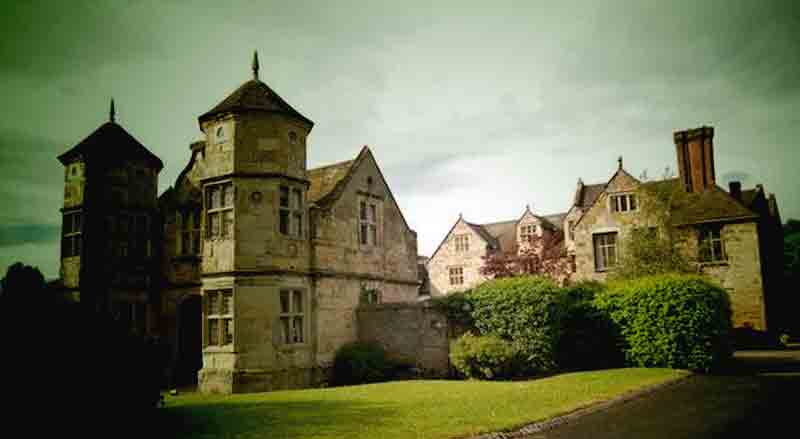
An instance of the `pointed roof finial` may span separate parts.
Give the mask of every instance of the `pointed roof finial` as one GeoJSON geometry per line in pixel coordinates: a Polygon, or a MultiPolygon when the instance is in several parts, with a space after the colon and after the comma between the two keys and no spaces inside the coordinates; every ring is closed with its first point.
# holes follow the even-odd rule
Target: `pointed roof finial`
{"type": "Polygon", "coordinates": [[[253,79],[255,80],[259,80],[259,64],[257,51],[254,51],[254,54],[252,63],[253,79]]]}
{"type": "Polygon", "coordinates": [[[530,205],[531,204],[526,204],[526,211],[530,211],[531,210],[530,205]]]}
{"type": "Polygon", "coordinates": [[[623,168],[623,157],[621,154],[618,159],[618,168],[621,169],[623,168]]]}
{"type": "Polygon", "coordinates": [[[116,115],[115,109],[115,105],[114,100],[115,99],[111,98],[110,105],[109,117],[109,121],[113,123],[115,122],[115,113],[116,115]]]}

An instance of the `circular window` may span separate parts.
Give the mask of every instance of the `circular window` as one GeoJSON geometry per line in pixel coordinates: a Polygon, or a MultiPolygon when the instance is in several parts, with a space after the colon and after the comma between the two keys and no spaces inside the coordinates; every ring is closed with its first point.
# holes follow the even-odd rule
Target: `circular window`
{"type": "Polygon", "coordinates": [[[290,131],[292,132],[289,132],[288,137],[289,143],[294,145],[295,144],[297,143],[297,135],[294,131],[290,131]]]}

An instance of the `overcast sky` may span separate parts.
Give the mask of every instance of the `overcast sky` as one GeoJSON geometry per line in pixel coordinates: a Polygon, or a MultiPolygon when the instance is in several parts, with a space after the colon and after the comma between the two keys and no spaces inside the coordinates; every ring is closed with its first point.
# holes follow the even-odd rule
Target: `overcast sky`
{"type": "Polygon", "coordinates": [[[93,1],[58,1],[9,4],[0,18],[0,74],[5,112],[0,128],[0,269],[18,260],[40,267],[49,279],[58,275],[60,212],[63,200],[63,168],[56,158],[106,121],[110,96],[116,98],[118,122],[166,163],[159,180],[162,191],[171,185],[189,158],[189,142],[200,137],[197,118],[249,78],[252,50],[259,50],[262,80],[316,124],[308,141],[310,167],[353,158],[365,143],[371,147],[410,225],[418,232],[420,253],[430,255],[461,212],[473,223],[517,219],[528,203],[540,215],[567,211],[579,176],[589,183],[607,181],[621,156],[632,175],[660,176],[667,165],[675,169],[674,130],[713,125],[718,184],[737,178],[747,188],[759,183],[777,196],[783,218],[800,218],[799,166],[800,155],[800,1],[756,1],[522,1],[438,2],[252,1],[235,2],[93,1]]]}

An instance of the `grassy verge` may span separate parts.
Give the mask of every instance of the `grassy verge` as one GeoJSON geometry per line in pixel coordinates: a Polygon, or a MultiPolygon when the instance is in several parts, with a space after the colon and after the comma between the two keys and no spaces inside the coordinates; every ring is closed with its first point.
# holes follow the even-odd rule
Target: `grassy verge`
{"type": "Polygon", "coordinates": [[[448,438],[509,429],[569,412],[592,403],[610,399],[628,392],[682,377],[686,372],[663,369],[618,369],[566,374],[544,379],[515,382],[449,381],[405,381],[346,387],[224,396],[189,394],[166,398],[166,407],[162,413],[173,437],[282,438],[448,438]]]}

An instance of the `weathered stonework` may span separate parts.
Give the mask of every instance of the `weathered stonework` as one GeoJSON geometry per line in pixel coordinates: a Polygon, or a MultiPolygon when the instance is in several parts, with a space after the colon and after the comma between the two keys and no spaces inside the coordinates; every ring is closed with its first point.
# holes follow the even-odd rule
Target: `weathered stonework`
{"type": "Polygon", "coordinates": [[[89,299],[107,304],[124,303],[130,306],[121,311],[138,316],[137,329],[166,338],[172,347],[169,377],[170,385],[186,385],[186,375],[195,376],[201,391],[229,393],[305,387],[324,382],[337,348],[358,338],[356,310],[363,303],[416,301],[418,296],[417,234],[408,226],[369,148],[364,147],[355,159],[316,169],[307,169],[307,140],[313,124],[258,79],[256,64],[253,77],[198,120],[204,139],[192,143],[190,159],[173,186],[156,198],[157,178],[162,162],[131,136],[112,120],[59,158],[65,166],[64,218],[94,202],[110,208],[83,221],[84,234],[72,230],[81,221],[70,218],[64,234],[70,245],[62,260],[62,287],[74,293],[86,287],[103,293],[89,299]],[[90,236],[94,247],[107,245],[110,252],[72,250],[90,236]],[[135,215],[136,221],[109,233],[118,216],[135,215]]]}
{"type": "Polygon", "coordinates": [[[458,329],[453,326],[444,315],[427,303],[397,303],[393,304],[367,305],[359,308],[357,315],[359,338],[364,341],[373,342],[383,346],[392,360],[418,369],[421,375],[430,376],[447,376],[449,371],[449,344],[458,329]]]}
{"type": "MultiPolygon", "coordinates": [[[[776,209],[770,210],[761,186],[744,194],[736,184],[730,194],[715,185],[712,144],[713,130],[706,128],[675,134],[682,175],[678,179],[649,183],[661,185],[666,190],[687,191],[673,211],[675,222],[673,237],[687,260],[692,262],[700,273],[706,274],[730,293],[733,325],[751,327],[758,330],[770,329],[767,309],[768,294],[780,294],[775,271],[767,267],[766,259],[780,260],[772,254],[781,250],[769,232],[780,224],[776,209]],[[700,230],[710,226],[718,229],[723,243],[725,258],[712,262],[702,262],[700,258],[700,230]],[[773,286],[772,292],[767,289],[768,283],[773,286]]],[[[575,279],[605,281],[613,269],[598,268],[594,238],[597,234],[616,233],[617,255],[625,253],[624,245],[635,228],[656,226],[654,219],[647,214],[646,196],[642,183],[625,172],[620,161],[620,168],[606,185],[593,185],[603,189],[587,209],[573,209],[566,219],[577,220],[574,230],[574,241],[566,249],[574,256],[576,265],[575,279]],[[616,194],[635,194],[639,204],[633,211],[617,212],[611,208],[611,197],[616,194]]]]}
{"type": "MultiPolygon", "coordinates": [[[[435,297],[469,289],[489,279],[480,272],[490,254],[501,253],[515,255],[530,250],[530,243],[525,235],[530,231],[539,238],[549,238],[560,231],[566,214],[559,214],[544,216],[535,215],[528,206],[519,219],[510,221],[486,224],[475,224],[467,222],[461,216],[428,261],[427,266],[430,278],[430,294],[435,297]],[[450,268],[462,268],[463,283],[452,282],[450,268]],[[456,241],[464,239],[465,236],[468,243],[466,250],[456,241]]],[[[454,276],[456,281],[460,276],[454,276]]]]}
{"type": "Polygon", "coordinates": [[[472,227],[463,218],[459,219],[432,256],[428,264],[431,286],[431,296],[442,296],[458,291],[464,291],[485,281],[487,277],[481,274],[480,270],[484,262],[483,258],[487,256],[489,243],[472,227]],[[452,284],[450,277],[450,268],[458,267],[462,269],[463,284],[452,284]],[[456,236],[467,236],[468,250],[456,250],[456,236]]]}

